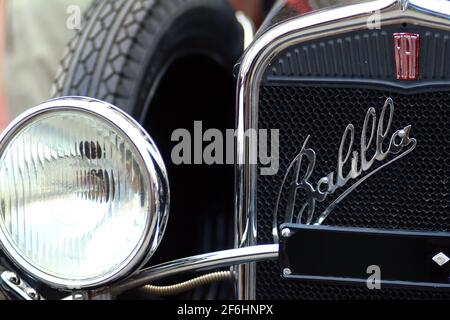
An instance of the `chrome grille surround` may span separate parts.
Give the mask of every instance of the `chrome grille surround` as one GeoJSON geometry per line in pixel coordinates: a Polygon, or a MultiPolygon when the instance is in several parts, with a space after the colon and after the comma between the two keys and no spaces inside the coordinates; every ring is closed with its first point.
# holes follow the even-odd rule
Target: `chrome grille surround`
{"type": "MultiPolygon", "coordinates": [[[[235,242],[236,247],[255,245],[257,241],[256,195],[257,166],[250,163],[257,163],[256,159],[252,159],[251,146],[256,142],[252,141],[252,137],[243,135],[247,129],[258,129],[258,112],[260,85],[264,74],[269,64],[282,50],[299,43],[328,36],[342,34],[352,31],[367,29],[367,19],[375,12],[380,12],[380,27],[405,23],[446,30],[450,30],[450,5],[437,0],[412,0],[408,1],[388,0],[378,0],[320,11],[288,20],[273,27],[260,36],[246,52],[241,63],[238,78],[237,105],[237,122],[238,136],[236,150],[237,161],[240,165],[236,165],[235,242]]],[[[256,271],[254,263],[238,267],[237,274],[237,299],[255,299],[256,281],[256,271]]]]}

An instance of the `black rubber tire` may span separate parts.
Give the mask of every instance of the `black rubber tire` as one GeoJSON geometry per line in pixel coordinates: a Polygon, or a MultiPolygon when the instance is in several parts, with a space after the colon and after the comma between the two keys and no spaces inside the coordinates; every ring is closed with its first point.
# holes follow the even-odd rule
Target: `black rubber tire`
{"type": "MultiPolygon", "coordinates": [[[[171,213],[166,233],[159,249],[151,260],[152,264],[163,262],[180,257],[224,249],[232,246],[233,232],[234,166],[176,166],[170,161],[171,147],[171,134],[175,128],[191,128],[194,120],[203,120],[206,127],[223,129],[234,127],[235,81],[232,76],[233,67],[244,50],[243,32],[227,0],[95,0],[84,16],[82,28],[68,45],[54,88],[54,96],[74,95],[94,97],[111,103],[123,109],[140,122],[151,134],[162,154],[168,170],[171,189],[171,213]]],[[[219,284],[181,296],[186,299],[229,299],[233,289],[227,284],[219,284]]]]}
{"type": "Polygon", "coordinates": [[[235,18],[234,13],[226,0],[95,0],[85,16],[83,27],[68,45],[55,82],[54,96],[66,96],[71,95],[95,97],[113,104],[123,109],[138,120],[144,119],[152,97],[164,72],[174,60],[189,54],[199,53],[213,59],[225,67],[231,67],[237,60],[243,50],[242,31],[235,18]]]}

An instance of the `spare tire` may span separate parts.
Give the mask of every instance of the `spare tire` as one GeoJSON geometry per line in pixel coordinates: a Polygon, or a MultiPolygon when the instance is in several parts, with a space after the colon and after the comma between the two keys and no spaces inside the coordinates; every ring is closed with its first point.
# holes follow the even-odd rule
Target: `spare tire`
{"type": "Polygon", "coordinates": [[[242,30],[237,22],[233,11],[226,0],[95,0],[85,16],[82,28],[69,44],[61,64],[54,86],[54,96],[86,96],[98,98],[118,106],[137,119],[143,121],[159,83],[165,72],[174,61],[188,55],[201,54],[215,61],[230,70],[243,51],[243,39],[242,30]]]}

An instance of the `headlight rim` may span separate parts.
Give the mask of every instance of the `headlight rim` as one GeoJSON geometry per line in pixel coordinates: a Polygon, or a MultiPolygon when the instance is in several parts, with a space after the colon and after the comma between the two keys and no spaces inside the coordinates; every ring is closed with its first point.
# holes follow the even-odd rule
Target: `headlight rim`
{"type": "Polygon", "coordinates": [[[127,258],[115,268],[101,276],[80,280],[76,280],[64,278],[50,274],[36,266],[26,257],[20,251],[12,242],[1,221],[0,224],[0,246],[11,261],[18,269],[24,271],[27,275],[44,283],[53,288],[70,290],[89,289],[99,288],[124,279],[132,274],[145,264],[158,248],[165,231],[168,219],[170,192],[167,171],[162,158],[155,144],[147,132],[142,128],[140,124],[123,111],[113,105],[94,98],[74,96],[68,96],[50,100],[28,110],[16,118],[0,135],[0,155],[4,153],[5,148],[22,129],[35,118],[49,112],[54,112],[72,110],[90,114],[95,117],[99,117],[127,138],[137,151],[145,166],[150,184],[149,197],[149,211],[147,215],[145,230],[136,246],[127,258]]]}

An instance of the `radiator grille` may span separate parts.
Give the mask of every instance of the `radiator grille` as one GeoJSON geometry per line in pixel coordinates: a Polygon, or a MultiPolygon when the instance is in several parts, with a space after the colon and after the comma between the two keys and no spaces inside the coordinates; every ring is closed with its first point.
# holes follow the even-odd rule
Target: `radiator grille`
{"type": "MultiPolygon", "coordinates": [[[[428,92],[409,94],[371,89],[355,88],[282,86],[261,86],[258,120],[259,128],[280,129],[280,170],[276,176],[258,176],[257,186],[258,238],[259,243],[272,243],[272,216],[279,187],[289,164],[299,151],[307,136],[311,135],[308,146],[317,152],[317,163],[311,181],[315,181],[336,169],[337,153],[343,132],[349,123],[354,124],[356,129],[355,146],[359,146],[359,139],[364,118],[369,107],[375,107],[378,117],[387,97],[393,98],[396,109],[391,129],[396,130],[412,124],[412,136],[418,140],[417,147],[412,153],[376,173],[342,201],[325,221],[326,225],[431,231],[450,231],[450,91],[428,92]]],[[[280,280],[277,263],[260,263],[257,267],[257,287],[256,294],[258,299],[442,299],[450,299],[450,292],[425,290],[384,289],[380,291],[349,286],[291,282],[280,280]]],[[[286,204],[282,200],[281,209],[286,204]]]]}

